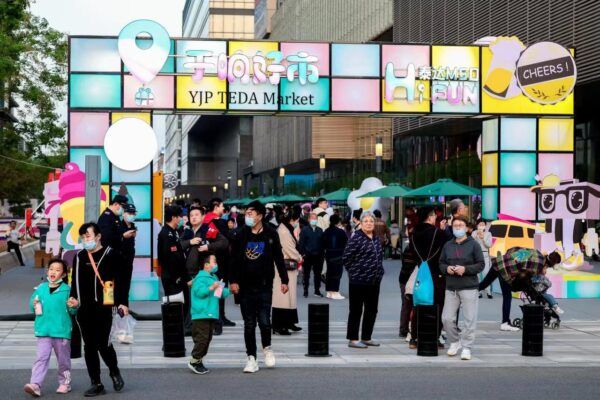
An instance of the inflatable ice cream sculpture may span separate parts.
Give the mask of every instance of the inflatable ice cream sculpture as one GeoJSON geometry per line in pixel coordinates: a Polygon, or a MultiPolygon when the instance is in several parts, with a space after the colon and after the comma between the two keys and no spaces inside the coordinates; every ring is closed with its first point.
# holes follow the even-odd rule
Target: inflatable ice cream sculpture
{"type": "Polygon", "coordinates": [[[384,187],[383,182],[379,179],[375,177],[370,177],[363,180],[359,189],[352,191],[349,195],[347,201],[349,208],[353,211],[362,208],[363,212],[367,211],[372,212],[376,210],[381,211],[383,220],[386,220],[393,200],[389,198],[372,197],[360,198],[358,197],[367,193],[384,187]]]}
{"type": "Polygon", "coordinates": [[[538,195],[538,206],[542,216],[545,220],[546,228],[544,232],[536,232],[534,239],[534,247],[545,255],[555,250],[561,254],[562,261],[561,268],[567,271],[575,271],[585,266],[584,257],[581,245],[585,246],[585,253],[589,258],[594,253],[600,256],[599,249],[598,236],[595,230],[594,222],[600,219],[600,186],[589,182],[580,182],[576,179],[562,180],[556,175],[550,174],[541,179],[537,178],[538,184],[530,189],[538,195]]]}
{"type": "MultiPolygon", "coordinates": [[[[58,190],[60,202],[60,214],[63,219],[63,230],[60,238],[60,242],[63,249],[68,250],[72,250],[80,247],[78,229],[84,222],[85,186],[85,173],[80,170],[79,166],[75,163],[67,163],[58,183],[58,190]]],[[[101,209],[106,208],[107,196],[103,189],[101,192],[101,209]]]]}

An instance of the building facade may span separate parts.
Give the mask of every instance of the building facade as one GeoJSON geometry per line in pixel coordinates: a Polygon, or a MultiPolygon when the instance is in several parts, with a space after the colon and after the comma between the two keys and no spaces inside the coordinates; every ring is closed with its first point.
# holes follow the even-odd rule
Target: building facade
{"type": "MultiPolygon", "coordinates": [[[[394,42],[406,43],[472,44],[482,38],[493,36],[518,36],[526,45],[542,41],[552,41],[574,49],[577,65],[577,83],[575,93],[575,176],[581,180],[598,181],[600,170],[594,156],[600,145],[598,132],[600,119],[594,109],[594,95],[600,86],[600,67],[599,63],[600,29],[596,16],[600,13],[600,2],[583,0],[480,0],[394,0],[394,42]]],[[[481,186],[481,165],[476,154],[477,141],[482,131],[482,120],[472,119],[446,119],[419,117],[394,119],[393,128],[394,154],[393,171],[403,183],[421,185],[442,177],[449,177],[474,186],[481,186]]]]}
{"type": "MultiPolygon", "coordinates": [[[[383,160],[391,160],[391,120],[349,116],[333,117],[264,117],[258,116],[253,118],[253,168],[246,171],[246,180],[263,195],[281,191],[279,175],[280,168],[285,168],[285,182],[300,183],[301,192],[336,189],[341,185],[354,186],[359,185],[361,176],[372,176],[374,172],[375,144],[379,138],[384,144],[383,160]],[[327,160],[324,172],[319,170],[319,158],[327,160]]],[[[261,13],[259,20],[273,11],[270,23],[257,26],[256,37],[275,40],[352,42],[391,41],[393,0],[330,0],[326,1],[312,0],[280,0],[274,2],[258,0],[257,13],[261,13]],[[272,10],[273,3],[277,9],[272,10]]]]}

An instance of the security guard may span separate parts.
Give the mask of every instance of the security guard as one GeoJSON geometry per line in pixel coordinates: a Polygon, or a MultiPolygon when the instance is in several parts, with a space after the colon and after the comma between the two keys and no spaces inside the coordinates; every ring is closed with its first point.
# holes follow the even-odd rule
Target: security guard
{"type": "Polygon", "coordinates": [[[125,293],[129,293],[133,268],[133,264],[135,256],[135,238],[137,234],[137,228],[134,223],[137,212],[135,205],[131,204],[126,204],[123,206],[124,210],[123,219],[120,223],[121,227],[121,233],[123,237],[121,252],[123,260],[123,277],[122,281],[126,287],[125,293]],[[128,232],[132,232],[132,234],[128,234],[126,238],[125,236],[128,232]]]}
{"type": "Polygon", "coordinates": [[[119,255],[121,256],[123,240],[132,238],[135,233],[134,231],[126,232],[122,232],[121,223],[121,218],[124,212],[124,207],[128,202],[127,197],[120,195],[116,195],[112,200],[110,204],[100,216],[98,222],[101,232],[101,243],[104,248],[109,246],[119,255]]]}
{"type": "Polygon", "coordinates": [[[165,295],[170,296],[178,293],[183,292],[184,296],[184,316],[186,336],[191,335],[191,321],[189,313],[190,308],[189,287],[191,280],[186,268],[186,262],[183,250],[180,243],[177,231],[183,224],[182,209],[178,206],[166,206],[164,214],[164,224],[158,236],[158,262],[161,268],[161,280],[165,295]]]}

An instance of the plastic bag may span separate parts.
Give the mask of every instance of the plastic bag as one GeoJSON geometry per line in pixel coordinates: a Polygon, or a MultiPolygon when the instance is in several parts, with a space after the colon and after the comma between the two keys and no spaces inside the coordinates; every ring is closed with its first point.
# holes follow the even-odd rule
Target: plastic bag
{"type": "Polygon", "coordinates": [[[415,267],[408,280],[406,284],[405,290],[405,294],[410,295],[414,294],[413,293],[416,279],[419,269],[418,265],[417,267],[415,267]]]}
{"type": "Polygon", "coordinates": [[[111,336],[112,340],[116,340],[121,343],[128,344],[133,344],[133,334],[134,328],[137,322],[131,315],[127,315],[122,318],[118,313],[114,313],[111,331],[111,336]]]}
{"type": "Polygon", "coordinates": [[[425,261],[420,264],[415,281],[413,292],[413,302],[414,306],[427,305],[433,305],[434,299],[434,286],[429,267],[426,261],[425,261]]]}

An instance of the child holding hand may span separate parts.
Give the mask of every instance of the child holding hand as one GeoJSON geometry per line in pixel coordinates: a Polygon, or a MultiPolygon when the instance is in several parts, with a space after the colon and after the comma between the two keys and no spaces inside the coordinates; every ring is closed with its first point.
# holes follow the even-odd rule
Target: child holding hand
{"type": "Polygon", "coordinates": [[[70,343],[72,327],[71,316],[77,312],[78,301],[70,296],[70,288],[64,281],[67,275],[67,264],[61,259],[56,258],[49,261],[47,273],[47,281],[39,285],[34,291],[30,299],[30,310],[35,313],[34,333],[37,338],[37,358],[33,366],[30,383],[26,384],[24,388],[25,392],[35,397],[41,396],[41,387],[48,370],[52,349],[56,355],[58,363],[58,374],[59,386],[56,392],[64,394],[71,391],[71,371],[70,343]]]}
{"type": "Polygon", "coordinates": [[[192,334],[194,346],[188,366],[195,374],[205,374],[210,371],[204,367],[202,362],[203,358],[207,353],[212,337],[215,326],[220,317],[219,310],[219,299],[226,298],[230,294],[229,289],[225,288],[223,282],[218,280],[216,275],[218,268],[216,257],[212,254],[208,254],[201,258],[203,263],[203,267],[194,278],[192,282],[190,298],[191,302],[192,334]]]}

